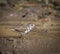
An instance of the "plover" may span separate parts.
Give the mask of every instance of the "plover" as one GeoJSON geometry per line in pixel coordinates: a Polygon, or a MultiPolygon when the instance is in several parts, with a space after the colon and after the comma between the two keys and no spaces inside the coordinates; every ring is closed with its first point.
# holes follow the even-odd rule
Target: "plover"
{"type": "Polygon", "coordinates": [[[15,31],[23,35],[24,34],[26,34],[30,32],[35,26],[35,24],[30,23],[29,22],[26,26],[24,31],[22,33],[17,27],[10,30],[15,31]]]}

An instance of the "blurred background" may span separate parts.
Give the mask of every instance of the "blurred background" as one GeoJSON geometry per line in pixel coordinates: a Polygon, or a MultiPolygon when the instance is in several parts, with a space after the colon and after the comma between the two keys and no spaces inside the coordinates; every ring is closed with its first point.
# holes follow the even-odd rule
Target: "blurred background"
{"type": "Polygon", "coordinates": [[[60,54],[60,0],[0,0],[0,54],[60,54]],[[24,31],[25,27],[28,26],[29,23],[36,25],[35,26],[30,32],[24,35],[23,34],[22,36],[20,31],[24,31]],[[17,29],[16,31],[12,31],[11,29],[15,29],[16,27],[17,29]]]}

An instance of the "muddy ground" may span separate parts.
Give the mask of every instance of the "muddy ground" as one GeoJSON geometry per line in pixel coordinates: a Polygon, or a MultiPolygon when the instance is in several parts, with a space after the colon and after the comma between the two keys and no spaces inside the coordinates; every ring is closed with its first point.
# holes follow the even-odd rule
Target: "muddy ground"
{"type": "Polygon", "coordinates": [[[23,7],[20,6],[11,10],[7,9],[0,9],[1,10],[0,13],[1,13],[0,17],[1,15],[0,20],[0,54],[60,54],[60,13],[52,8],[48,7],[44,5],[40,4],[40,5],[33,6],[33,7],[31,6],[27,7],[23,6],[23,7]],[[28,33],[29,34],[21,35],[20,31],[19,33],[17,32],[12,31],[9,29],[16,27],[20,27],[22,25],[24,26],[21,28],[25,27],[26,23],[27,24],[29,23],[33,23],[35,24],[35,28],[28,33]]]}

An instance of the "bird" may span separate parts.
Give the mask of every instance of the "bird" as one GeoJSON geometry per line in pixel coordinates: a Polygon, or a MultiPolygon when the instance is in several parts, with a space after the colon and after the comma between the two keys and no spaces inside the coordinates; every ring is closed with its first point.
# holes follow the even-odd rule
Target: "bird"
{"type": "MultiPolygon", "coordinates": [[[[30,32],[35,26],[35,24],[30,23],[29,22],[26,26],[24,31],[22,33],[21,29],[20,31],[18,27],[10,29],[12,30],[10,31],[15,31],[23,35],[24,34],[26,34],[30,32]]],[[[23,29],[24,29],[24,28],[23,27],[23,29]]]]}

